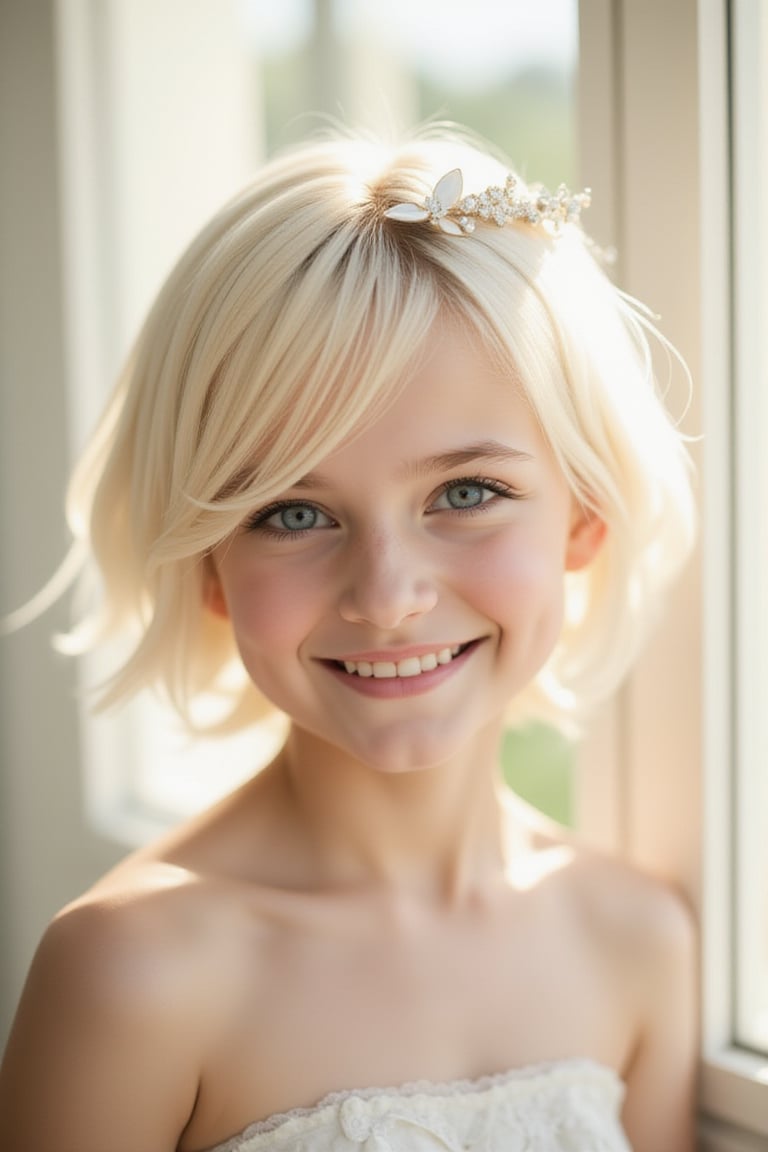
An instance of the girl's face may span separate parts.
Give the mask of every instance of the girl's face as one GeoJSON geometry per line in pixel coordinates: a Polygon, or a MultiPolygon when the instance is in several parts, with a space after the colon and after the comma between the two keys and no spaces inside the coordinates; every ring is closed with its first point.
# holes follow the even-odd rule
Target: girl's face
{"type": "Polygon", "coordinates": [[[473,739],[501,718],[509,702],[542,667],[557,640],[562,623],[564,570],[586,564],[599,544],[601,525],[578,512],[535,419],[514,386],[459,327],[445,322],[430,335],[424,360],[392,407],[369,429],[337,450],[267,507],[256,508],[239,531],[215,550],[211,607],[229,616],[245,667],[258,689],[308,734],[381,771],[401,771],[433,765],[471,750],[473,739]]]}

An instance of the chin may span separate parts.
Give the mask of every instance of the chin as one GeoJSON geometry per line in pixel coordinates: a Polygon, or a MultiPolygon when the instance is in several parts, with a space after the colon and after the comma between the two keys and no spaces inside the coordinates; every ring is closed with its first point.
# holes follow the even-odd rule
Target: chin
{"type": "Polygon", "coordinates": [[[349,748],[353,756],[372,770],[387,775],[398,775],[427,772],[445,765],[456,758],[465,759],[480,747],[481,736],[477,733],[467,734],[447,733],[444,724],[439,732],[409,732],[402,725],[394,727],[391,732],[383,732],[374,737],[366,749],[349,748]]]}

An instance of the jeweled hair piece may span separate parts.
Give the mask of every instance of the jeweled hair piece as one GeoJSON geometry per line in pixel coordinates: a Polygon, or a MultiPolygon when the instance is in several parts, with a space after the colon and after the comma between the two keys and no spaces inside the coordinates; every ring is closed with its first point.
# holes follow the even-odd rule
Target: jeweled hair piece
{"type": "Polygon", "coordinates": [[[591,197],[589,188],[580,193],[573,193],[562,183],[554,194],[542,186],[526,187],[512,174],[507,175],[504,186],[490,186],[481,192],[462,198],[463,178],[461,170],[457,168],[445,174],[424,201],[423,207],[408,201],[395,205],[383,212],[386,218],[405,223],[428,222],[448,234],[459,236],[471,234],[475,229],[476,221],[492,222],[501,227],[511,221],[521,221],[534,226],[542,225],[556,233],[564,223],[578,223],[582,210],[590,205],[591,197]]]}

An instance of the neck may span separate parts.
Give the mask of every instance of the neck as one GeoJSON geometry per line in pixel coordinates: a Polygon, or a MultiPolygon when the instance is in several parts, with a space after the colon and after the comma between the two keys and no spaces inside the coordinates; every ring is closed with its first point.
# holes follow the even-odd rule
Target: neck
{"type": "Polygon", "coordinates": [[[504,873],[503,807],[500,798],[498,759],[499,727],[495,725],[479,735],[468,752],[434,767],[401,773],[382,772],[347,758],[304,730],[293,728],[273,768],[283,781],[302,844],[308,846],[313,883],[355,887],[366,885],[452,902],[497,883],[504,873]]]}

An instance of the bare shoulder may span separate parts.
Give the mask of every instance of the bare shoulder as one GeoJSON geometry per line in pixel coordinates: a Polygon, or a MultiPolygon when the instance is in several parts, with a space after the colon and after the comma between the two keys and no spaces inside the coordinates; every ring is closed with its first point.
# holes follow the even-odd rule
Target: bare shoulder
{"type": "Polygon", "coordinates": [[[175,1149],[195,1105],[206,1039],[212,1027],[216,1004],[216,982],[211,981],[212,948],[199,947],[205,937],[198,884],[173,869],[149,863],[125,870],[118,880],[70,905],[47,928],[32,964],[8,1046],[0,1080],[0,1144],[10,1152],[33,1147],[43,1152],[68,1146],[80,1149],[175,1149]]]}
{"type": "Polygon", "coordinates": [[[627,1084],[622,1119],[634,1152],[693,1152],[698,1030],[697,934],[695,920],[686,899],[673,886],[621,860],[582,846],[569,833],[523,812],[533,859],[542,861],[538,868],[544,881],[537,887],[550,912],[551,941],[568,951],[568,982],[574,996],[586,1003],[589,1021],[599,1020],[604,1035],[610,1035],[614,1066],[627,1084]]]}
{"type": "Polygon", "coordinates": [[[174,1000],[187,994],[204,974],[214,936],[206,929],[217,906],[215,886],[184,869],[158,861],[146,861],[118,872],[115,878],[68,906],[54,919],[43,938],[39,952],[40,961],[87,974],[92,994],[106,993],[111,999],[115,989],[137,998],[158,999],[170,1009],[174,1000]],[[200,951],[206,940],[210,946],[200,951]]]}
{"type": "Polygon", "coordinates": [[[610,950],[618,961],[623,957],[646,972],[648,963],[663,965],[677,957],[687,962],[695,948],[696,935],[694,918],[684,897],[674,886],[619,858],[586,846],[574,834],[525,806],[517,812],[524,825],[532,856],[546,862],[539,867],[542,874],[551,876],[559,893],[581,926],[603,951],[610,950]]]}
{"type": "Polygon", "coordinates": [[[632,1147],[638,1152],[667,1148],[682,1152],[693,1148],[693,1124],[697,1051],[697,935],[694,917],[685,899],[673,887],[626,864],[588,852],[575,851],[565,881],[595,945],[615,974],[627,1020],[632,1021],[633,1039],[626,1067],[621,1070],[628,1086],[623,1118],[632,1147]]]}
{"type": "Polygon", "coordinates": [[[603,943],[633,958],[646,969],[647,963],[665,965],[676,958],[690,959],[695,943],[695,924],[690,908],[680,892],[671,885],[623,861],[582,849],[574,849],[568,879],[581,908],[603,943]]]}

